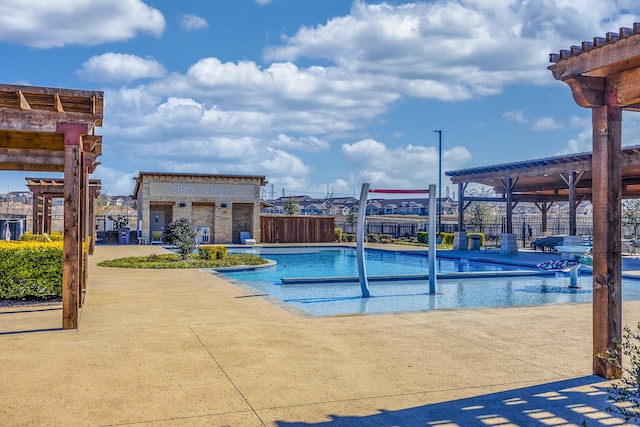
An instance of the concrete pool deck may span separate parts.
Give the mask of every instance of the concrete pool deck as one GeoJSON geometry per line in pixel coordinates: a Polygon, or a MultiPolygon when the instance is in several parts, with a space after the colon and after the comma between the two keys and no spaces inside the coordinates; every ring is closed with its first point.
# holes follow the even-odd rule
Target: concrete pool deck
{"type": "MultiPolygon", "coordinates": [[[[88,288],[78,330],[61,330],[61,305],[0,308],[0,360],[2,367],[0,418],[2,425],[253,426],[469,426],[478,425],[521,426],[544,425],[581,426],[625,425],[620,418],[606,411],[606,383],[591,374],[591,304],[459,310],[319,318],[298,317],[227,283],[222,278],[197,270],[129,270],[97,267],[97,263],[105,259],[160,252],[160,248],[148,246],[98,246],[90,259],[88,288]]],[[[640,301],[628,301],[623,306],[623,324],[634,326],[640,322],[640,301]]],[[[500,253],[481,254],[499,261],[500,253]]],[[[530,259],[532,255],[525,252],[518,259],[530,259]]]]}

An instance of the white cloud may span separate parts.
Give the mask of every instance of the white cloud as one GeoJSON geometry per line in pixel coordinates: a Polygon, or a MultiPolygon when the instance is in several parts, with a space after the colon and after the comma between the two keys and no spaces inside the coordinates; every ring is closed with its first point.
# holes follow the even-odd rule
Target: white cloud
{"type": "Polygon", "coordinates": [[[257,165],[259,169],[265,171],[265,173],[271,174],[276,176],[281,175],[284,170],[287,176],[302,176],[307,174],[310,172],[310,168],[299,158],[291,154],[281,150],[278,150],[267,148],[267,156],[257,165]]]}
{"type": "Polygon", "coordinates": [[[536,119],[531,128],[532,130],[537,131],[545,131],[552,130],[561,129],[565,127],[563,124],[559,123],[553,118],[549,117],[544,118],[536,119]]]}
{"type": "Polygon", "coordinates": [[[578,153],[588,152],[592,151],[592,132],[590,127],[584,129],[580,132],[573,138],[568,141],[566,147],[559,151],[554,154],[558,155],[564,155],[578,153]]]}
{"type": "Polygon", "coordinates": [[[274,0],[255,0],[255,2],[259,4],[264,6],[265,5],[269,4],[274,0]]]}
{"type": "MultiPolygon", "coordinates": [[[[351,144],[342,144],[342,152],[348,163],[359,171],[359,175],[355,177],[356,181],[363,182],[369,182],[373,185],[391,185],[398,188],[408,187],[417,182],[422,182],[424,187],[431,183],[436,183],[438,179],[438,151],[436,147],[428,147],[409,145],[396,148],[388,148],[384,143],[371,139],[364,139],[351,144]]],[[[443,171],[459,169],[471,160],[471,155],[465,147],[454,147],[443,151],[442,155],[443,171]]]]}
{"type": "MultiPolygon", "coordinates": [[[[356,130],[368,135],[367,129],[404,98],[426,98],[449,101],[457,101],[494,95],[510,84],[545,84],[553,81],[547,69],[548,53],[617,28],[620,2],[588,0],[579,3],[562,0],[520,1],[463,0],[462,1],[417,2],[398,5],[353,2],[351,13],[315,27],[304,27],[264,52],[265,65],[249,60],[228,63],[214,57],[201,58],[185,71],[154,76],[134,68],[134,60],[111,72],[104,57],[92,75],[104,74],[103,81],[131,81],[139,77],[156,80],[106,93],[104,135],[112,151],[150,162],[165,170],[228,173],[268,174],[270,181],[293,188],[327,191],[310,177],[317,167],[315,155],[329,150],[332,143],[356,140],[356,130]],[[306,65],[318,57],[323,65],[306,65]]],[[[341,146],[344,159],[351,186],[365,181],[405,188],[437,181],[437,148],[407,145],[396,148],[372,138],[341,146]]],[[[527,125],[536,130],[558,129],[560,119],[527,117],[533,114],[516,109],[503,113],[503,119],[527,125]]],[[[443,151],[443,171],[465,167],[472,157],[466,147],[457,147],[443,151]]],[[[581,120],[572,117],[564,127],[582,128],[581,120]]],[[[578,136],[567,148],[579,149],[584,141],[578,136]]],[[[626,16],[621,25],[640,19],[626,16]]],[[[341,177],[325,178],[337,184],[341,177]]],[[[154,63],[137,58],[149,67],[154,63]]],[[[265,6],[271,1],[255,1],[265,6]]]]}
{"type": "Polygon", "coordinates": [[[319,138],[313,136],[299,137],[294,137],[284,134],[280,134],[271,142],[272,146],[294,149],[298,149],[304,151],[313,152],[326,151],[330,149],[329,143],[319,138]]]}
{"type": "Polygon", "coordinates": [[[159,36],[165,29],[165,20],[161,12],[139,0],[65,0],[53,1],[31,0],[3,0],[0,4],[0,41],[39,48],[59,47],[72,44],[79,45],[96,45],[108,42],[116,42],[131,39],[141,33],[147,33],[159,36]]]}
{"type": "Polygon", "coordinates": [[[107,167],[100,164],[92,175],[92,179],[98,179],[103,182],[102,189],[102,194],[117,195],[131,195],[133,191],[134,178],[138,175],[138,171],[127,173],[123,173],[122,171],[107,167]]]}
{"type": "Polygon", "coordinates": [[[208,28],[208,23],[205,19],[194,14],[184,14],[179,16],[178,20],[181,28],[187,31],[197,30],[204,29],[208,28]]]}
{"type": "Polygon", "coordinates": [[[555,118],[547,117],[532,119],[527,118],[522,110],[513,110],[503,113],[502,117],[508,121],[523,124],[531,124],[530,129],[534,131],[546,131],[562,129],[568,126],[575,127],[582,125],[582,120],[576,117],[572,117],[567,125],[558,122],[555,118]]]}
{"type": "MultiPolygon", "coordinates": [[[[396,6],[387,3],[371,4],[355,0],[349,15],[330,19],[326,24],[313,27],[303,27],[291,36],[283,35],[283,44],[265,49],[264,59],[293,61],[303,57],[327,59],[341,69],[362,75],[372,74],[385,77],[388,84],[404,95],[445,100],[460,100],[499,93],[505,85],[522,83],[549,84],[548,54],[597,34],[617,29],[611,22],[619,21],[619,8],[608,2],[588,0],[577,3],[564,0],[522,1],[463,0],[458,2],[449,1],[404,3],[396,6]]],[[[624,22],[634,22],[638,17],[624,16],[624,22]]]]}
{"type": "Polygon", "coordinates": [[[83,64],[81,69],[76,72],[81,77],[87,80],[105,82],[130,82],[137,79],[152,78],[158,78],[164,76],[166,72],[163,66],[153,58],[142,58],[134,55],[126,54],[122,54],[110,52],[92,57],[83,64]]]}
{"type": "Polygon", "coordinates": [[[508,121],[519,123],[527,123],[528,121],[524,116],[524,114],[522,110],[514,110],[512,111],[508,111],[504,113],[503,113],[502,117],[506,119],[508,121]]]}

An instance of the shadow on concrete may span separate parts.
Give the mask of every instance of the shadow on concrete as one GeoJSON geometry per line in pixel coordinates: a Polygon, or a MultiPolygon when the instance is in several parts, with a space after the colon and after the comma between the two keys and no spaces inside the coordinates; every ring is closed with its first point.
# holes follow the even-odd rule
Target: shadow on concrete
{"type": "Polygon", "coordinates": [[[60,311],[63,309],[60,307],[51,307],[47,308],[41,308],[25,309],[16,311],[12,311],[0,312],[0,316],[1,315],[22,314],[27,313],[43,312],[50,311],[60,311]]]}
{"type": "Polygon", "coordinates": [[[405,427],[422,426],[453,427],[482,426],[562,426],[566,427],[573,426],[633,425],[624,423],[624,418],[605,409],[610,406],[608,399],[607,383],[597,376],[583,377],[452,401],[393,411],[381,409],[379,413],[366,416],[348,416],[328,415],[329,421],[313,423],[276,421],[278,427],[327,426],[401,426],[405,427]]]}
{"type": "Polygon", "coordinates": [[[0,332],[0,336],[7,335],[12,335],[25,334],[43,332],[61,331],[64,329],[60,328],[49,328],[47,329],[38,329],[24,330],[14,331],[0,332]]]}

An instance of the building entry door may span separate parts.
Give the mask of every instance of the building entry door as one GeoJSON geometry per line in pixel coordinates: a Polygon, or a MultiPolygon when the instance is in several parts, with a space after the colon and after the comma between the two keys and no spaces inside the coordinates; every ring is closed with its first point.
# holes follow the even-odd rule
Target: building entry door
{"type": "Polygon", "coordinates": [[[150,229],[153,233],[153,231],[158,231],[163,232],[165,227],[165,214],[164,210],[151,210],[151,220],[150,229]]]}

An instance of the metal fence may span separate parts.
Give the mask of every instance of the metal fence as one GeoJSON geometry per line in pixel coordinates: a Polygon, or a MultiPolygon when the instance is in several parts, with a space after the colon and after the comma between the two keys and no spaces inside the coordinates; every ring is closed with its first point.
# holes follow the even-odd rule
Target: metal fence
{"type": "MultiPolygon", "coordinates": [[[[419,231],[428,231],[428,219],[388,219],[382,220],[371,217],[367,217],[366,232],[370,234],[386,234],[396,238],[414,238],[419,231]]],[[[512,224],[512,231],[522,240],[528,240],[543,235],[541,218],[531,217],[514,217],[512,224]]],[[[495,221],[488,221],[481,226],[465,225],[465,230],[469,232],[483,232],[488,240],[500,240],[502,234],[506,232],[506,217],[495,221]]],[[[569,234],[569,219],[553,218],[547,221],[547,229],[546,234],[569,234]]],[[[577,218],[577,235],[587,235],[592,234],[592,223],[591,218],[577,218]]],[[[343,233],[355,234],[356,226],[343,219],[336,219],[336,226],[342,229],[343,233]]],[[[449,221],[442,223],[440,228],[442,232],[459,232],[457,224],[449,221]]],[[[629,227],[622,227],[625,235],[629,234],[629,227]]]]}

